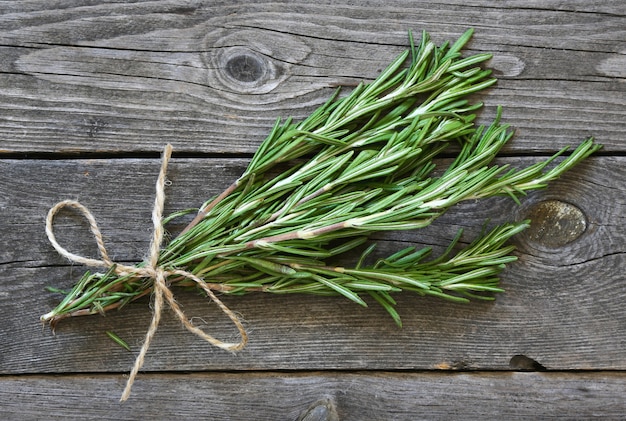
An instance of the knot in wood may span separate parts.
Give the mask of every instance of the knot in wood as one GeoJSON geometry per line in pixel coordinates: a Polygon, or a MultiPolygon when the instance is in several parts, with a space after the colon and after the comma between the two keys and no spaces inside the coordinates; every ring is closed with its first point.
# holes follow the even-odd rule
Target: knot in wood
{"type": "MultiPolygon", "coordinates": [[[[207,69],[207,78],[212,87],[217,82],[222,86],[216,91],[227,99],[235,101],[239,104],[247,100],[243,97],[237,95],[265,95],[275,90],[279,85],[287,80],[292,73],[291,68],[302,62],[310,52],[310,48],[296,36],[260,29],[246,29],[218,28],[207,33],[203,41],[206,50],[202,57],[207,69]]],[[[278,94],[273,97],[266,97],[263,103],[267,103],[267,98],[284,99],[284,95],[278,94]]],[[[241,25],[233,24],[233,28],[241,25]]]]}
{"type": "Polygon", "coordinates": [[[226,64],[225,71],[233,78],[242,82],[250,83],[258,80],[265,74],[264,63],[255,56],[250,54],[242,53],[229,58],[226,64]]]}
{"type": "Polygon", "coordinates": [[[280,77],[283,73],[280,65],[270,58],[262,54],[258,53],[251,48],[239,46],[220,49],[214,59],[216,61],[218,70],[216,74],[217,78],[225,87],[228,91],[246,94],[261,94],[269,92],[275,88],[281,81],[280,77]]]}
{"type": "Polygon", "coordinates": [[[544,246],[554,248],[563,246],[577,239],[585,232],[587,225],[586,218],[582,210],[571,204],[558,200],[548,200],[533,205],[528,211],[527,216],[532,221],[527,233],[528,238],[532,241],[544,246]]]}

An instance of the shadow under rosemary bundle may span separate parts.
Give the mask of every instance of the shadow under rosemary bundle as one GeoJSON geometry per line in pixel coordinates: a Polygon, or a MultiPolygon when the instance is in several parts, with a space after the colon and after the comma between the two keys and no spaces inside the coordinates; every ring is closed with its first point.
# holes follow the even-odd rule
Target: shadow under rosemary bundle
{"type": "MultiPolygon", "coordinates": [[[[588,138],[550,170],[546,166],[565,150],[547,160],[518,170],[492,164],[494,157],[513,134],[500,120],[500,109],[493,124],[487,127],[475,125],[475,111],[483,105],[469,103],[467,96],[495,84],[495,79],[478,65],[492,57],[488,53],[464,57],[459,53],[472,35],[471,29],[453,44],[435,45],[424,32],[419,43],[402,54],[372,82],[361,84],[344,97],[337,94],[302,122],[278,121],[251,160],[245,172],[221,194],[203,204],[196,217],[182,233],[158,251],[155,264],[143,263],[120,271],[113,263],[106,273],[86,273],[55,309],[40,318],[53,324],[65,317],[100,313],[119,307],[154,291],[154,276],[140,270],[145,266],[164,269],[167,286],[200,285],[197,280],[174,271],[189,273],[204,283],[203,289],[233,295],[253,292],[340,295],[363,306],[367,295],[385,308],[397,324],[401,324],[393,296],[403,290],[463,302],[471,298],[492,299],[492,293],[501,291],[497,277],[506,264],[516,259],[507,240],[527,227],[528,221],[509,223],[496,227],[457,252],[453,243],[442,256],[428,260],[429,249],[406,248],[373,264],[365,264],[371,246],[352,267],[331,265],[327,262],[362,245],[374,231],[422,229],[456,203],[506,194],[516,200],[528,191],[542,188],[601,147],[588,138]],[[458,154],[447,169],[435,172],[434,160],[450,145],[457,145],[458,154]]],[[[181,214],[176,214],[156,223],[165,223],[181,214]]]]}

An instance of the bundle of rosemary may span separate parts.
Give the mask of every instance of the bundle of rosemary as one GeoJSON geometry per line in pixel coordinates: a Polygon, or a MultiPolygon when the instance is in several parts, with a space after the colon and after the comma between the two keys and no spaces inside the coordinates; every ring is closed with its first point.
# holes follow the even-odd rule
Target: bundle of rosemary
{"type": "MultiPolygon", "coordinates": [[[[453,44],[435,45],[424,32],[418,46],[410,36],[411,46],[371,83],[362,83],[343,98],[337,94],[300,123],[278,120],[251,160],[245,172],[221,194],[204,203],[186,229],[162,249],[157,235],[154,261],[120,269],[107,258],[96,262],[110,269],[103,273],[86,273],[55,309],[40,318],[53,324],[65,317],[99,313],[120,307],[153,291],[159,277],[161,287],[198,285],[215,300],[214,291],[230,295],[254,292],[340,295],[365,307],[367,295],[384,307],[399,326],[400,320],[392,294],[407,291],[463,302],[471,298],[492,299],[492,293],[501,291],[497,277],[506,264],[516,259],[507,240],[528,226],[528,221],[500,225],[460,250],[454,241],[443,256],[428,260],[429,249],[408,248],[368,265],[369,246],[352,267],[330,265],[329,261],[362,245],[376,231],[419,229],[428,225],[450,207],[462,201],[508,194],[515,200],[528,191],[541,188],[601,147],[588,138],[549,171],[547,167],[563,150],[547,160],[522,169],[493,165],[492,160],[513,134],[500,120],[500,110],[490,127],[476,126],[474,112],[483,105],[469,103],[467,96],[495,84],[495,79],[478,65],[492,57],[485,53],[462,58],[460,51],[472,35],[471,29],[453,44]],[[433,161],[453,144],[456,157],[447,169],[436,171],[433,161]]],[[[156,229],[184,212],[163,219],[153,214],[156,229]]],[[[239,345],[225,344],[227,349],[240,349],[246,338],[239,345]]]]}

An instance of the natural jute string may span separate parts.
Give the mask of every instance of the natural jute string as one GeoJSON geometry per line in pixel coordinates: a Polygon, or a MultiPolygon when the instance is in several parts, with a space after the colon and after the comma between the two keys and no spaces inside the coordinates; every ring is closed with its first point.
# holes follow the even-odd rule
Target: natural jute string
{"type": "Polygon", "coordinates": [[[120,401],[125,401],[129,396],[135,379],[144,362],[145,355],[156,332],[160,321],[164,300],[168,304],[185,328],[215,346],[230,351],[235,351],[243,349],[247,342],[247,333],[239,318],[222,301],[217,298],[205,281],[191,273],[173,268],[165,268],[158,265],[161,244],[164,233],[162,222],[162,216],[165,197],[164,189],[167,167],[173,147],[169,144],[164,149],[160,172],[156,185],[156,196],[152,216],[152,220],[154,228],[149,254],[145,267],[128,266],[113,262],[109,257],[103,241],[102,235],[92,214],[85,206],[78,202],[70,200],[62,201],[53,206],[48,213],[46,221],[46,233],[50,242],[59,253],[72,261],[94,267],[114,268],[115,273],[120,276],[131,275],[143,278],[148,278],[154,281],[153,288],[154,302],[152,319],[140,352],[136,359],[120,401]],[[212,301],[216,303],[237,327],[241,338],[240,343],[229,343],[223,342],[209,335],[189,321],[184,313],[176,302],[167,282],[167,278],[174,275],[192,280],[205,291],[212,301]],[[91,231],[95,237],[101,258],[100,260],[83,257],[69,252],[58,243],[53,232],[53,221],[56,214],[65,207],[73,208],[83,214],[89,222],[91,231]]]}

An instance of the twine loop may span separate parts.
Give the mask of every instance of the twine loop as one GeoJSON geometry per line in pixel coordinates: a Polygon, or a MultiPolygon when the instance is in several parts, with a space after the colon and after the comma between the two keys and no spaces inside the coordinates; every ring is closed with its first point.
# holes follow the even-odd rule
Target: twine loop
{"type": "Polygon", "coordinates": [[[163,153],[160,172],[156,185],[156,195],[152,213],[153,233],[146,265],[142,267],[130,266],[113,262],[110,258],[106,249],[101,232],[92,213],[83,205],[77,201],[69,200],[62,201],[53,206],[49,211],[46,220],[46,233],[50,242],[59,253],[71,261],[93,267],[111,268],[119,276],[125,276],[130,275],[153,280],[153,316],[141,349],[135,361],[120,401],[125,401],[130,395],[131,389],[138,372],[142,366],[151,342],[157,330],[165,302],[166,302],[186,329],[205,340],[215,347],[230,351],[237,351],[243,349],[247,342],[247,333],[242,323],[234,312],[227,307],[215,294],[206,282],[192,273],[174,268],[166,268],[159,266],[158,262],[164,233],[162,222],[162,216],[165,197],[164,189],[167,167],[172,151],[172,146],[167,144],[163,153]],[[167,281],[170,276],[184,277],[195,282],[235,325],[239,332],[241,339],[238,343],[224,342],[215,338],[193,324],[186,316],[176,301],[167,281]],[[53,231],[53,221],[56,214],[63,208],[72,208],[80,212],[88,221],[99,251],[101,259],[93,259],[74,254],[68,251],[58,243],[53,231]]]}

